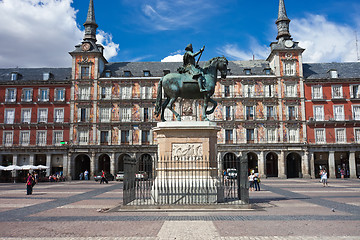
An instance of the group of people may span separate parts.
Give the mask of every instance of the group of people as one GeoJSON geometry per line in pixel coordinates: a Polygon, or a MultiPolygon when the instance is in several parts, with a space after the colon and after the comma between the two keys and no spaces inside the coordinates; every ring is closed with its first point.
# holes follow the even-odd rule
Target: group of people
{"type": "Polygon", "coordinates": [[[31,195],[33,192],[33,188],[38,181],[38,174],[36,173],[30,173],[30,171],[27,175],[26,185],[27,189],[27,195],[31,195]]]}
{"type": "Polygon", "coordinates": [[[260,174],[258,172],[254,173],[254,171],[251,171],[251,173],[248,178],[249,180],[249,190],[252,191],[260,191],[260,182],[261,182],[260,178],[260,174]]]}
{"type": "Polygon", "coordinates": [[[85,179],[83,180],[89,180],[89,172],[90,171],[86,170],[85,171],[80,173],[79,178],[81,180],[85,179]]]}

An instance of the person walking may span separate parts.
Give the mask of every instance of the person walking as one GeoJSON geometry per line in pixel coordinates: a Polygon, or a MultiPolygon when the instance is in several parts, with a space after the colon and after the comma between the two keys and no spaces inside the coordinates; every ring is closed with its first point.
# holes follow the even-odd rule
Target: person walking
{"type": "Polygon", "coordinates": [[[260,175],[258,172],[254,174],[254,181],[255,191],[260,191],[260,175]]]}
{"type": "Polygon", "coordinates": [[[255,176],[253,172],[252,171],[249,177],[248,176],[249,182],[249,189],[250,191],[254,191],[254,178],[255,176]]]}
{"type": "Polygon", "coordinates": [[[102,170],[102,172],[100,184],[105,183],[105,181],[108,185],[108,180],[106,179],[104,170],[102,170]]]}
{"type": "Polygon", "coordinates": [[[32,193],[32,189],[33,179],[30,173],[28,173],[27,176],[26,187],[27,185],[27,195],[31,195],[32,193]]]}
{"type": "Polygon", "coordinates": [[[327,173],[326,169],[323,169],[321,175],[321,182],[323,183],[323,187],[328,186],[327,177],[328,179],[327,174],[327,173]]]}
{"type": "Polygon", "coordinates": [[[89,174],[88,170],[85,170],[84,174],[85,180],[89,180],[89,174]]]}

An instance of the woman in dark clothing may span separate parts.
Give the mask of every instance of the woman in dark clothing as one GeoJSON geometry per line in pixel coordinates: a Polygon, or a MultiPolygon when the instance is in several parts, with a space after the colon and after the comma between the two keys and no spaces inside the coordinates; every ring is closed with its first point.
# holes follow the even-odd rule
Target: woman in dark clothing
{"type": "Polygon", "coordinates": [[[32,187],[33,179],[30,173],[28,173],[27,178],[26,184],[27,188],[27,195],[31,195],[32,193],[32,187]]]}

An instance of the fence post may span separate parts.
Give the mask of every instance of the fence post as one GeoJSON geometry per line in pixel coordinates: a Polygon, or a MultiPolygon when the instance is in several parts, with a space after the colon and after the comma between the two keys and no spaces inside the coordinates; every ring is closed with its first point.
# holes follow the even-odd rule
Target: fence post
{"type": "Polygon", "coordinates": [[[244,203],[248,204],[249,202],[249,198],[248,179],[248,159],[246,154],[243,154],[242,156],[237,159],[238,164],[240,164],[240,177],[238,177],[238,198],[244,203]]]}

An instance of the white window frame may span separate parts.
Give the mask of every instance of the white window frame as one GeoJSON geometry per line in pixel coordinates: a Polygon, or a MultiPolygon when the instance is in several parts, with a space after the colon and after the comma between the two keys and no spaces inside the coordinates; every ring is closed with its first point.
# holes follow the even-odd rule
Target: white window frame
{"type": "Polygon", "coordinates": [[[38,108],[38,123],[47,123],[48,121],[48,109],[46,108],[38,108]],[[44,116],[41,116],[42,115],[44,116]]]}
{"type": "Polygon", "coordinates": [[[129,145],[131,141],[131,131],[129,130],[120,130],[120,144],[127,145],[129,145]],[[127,138],[126,140],[128,141],[123,141],[123,139],[124,139],[127,138]],[[124,132],[124,136],[125,138],[123,138],[123,134],[124,132]],[[127,134],[127,135],[125,134],[126,132],[127,134]]]}
{"type": "Polygon", "coordinates": [[[346,129],[344,128],[335,128],[335,139],[336,143],[346,143],[346,129]]]}
{"type": "Polygon", "coordinates": [[[333,85],[331,86],[332,94],[332,98],[335,99],[342,99],[343,97],[343,90],[342,85],[333,85]]]}
{"type": "Polygon", "coordinates": [[[123,122],[131,122],[132,118],[132,108],[128,107],[126,108],[120,108],[120,121],[123,122]]]}
{"type": "Polygon", "coordinates": [[[250,120],[255,120],[255,116],[256,110],[255,106],[245,106],[244,117],[245,120],[250,120]],[[250,109],[249,119],[248,118],[248,116],[247,111],[248,107],[252,109],[252,112],[250,109]],[[252,119],[251,118],[251,111],[252,113],[252,119]]]}
{"type": "Polygon", "coordinates": [[[31,88],[24,88],[22,89],[22,93],[21,100],[24,102],[31,102],[33,99],[33,89],[31,88]],[[25,93],[29,92],[30,94],[30,96],[26,96],[28,95],[25,93]],[[28,97],[30,98],[27,98],[28,97]]]}
{"type": "Polygon", "coordinates": [[[120,95],[121,99],[131,99],[132,97],[132,86],[130,85],[126,85],[128,86],[122,86],[120,89],[120,95]]]}
{"type": "Polygon", "coordinates": [[[57,146],[61,146],[61,142],[63,142],[63,131],[61,130],[54,130],[53,133],[53,145],[57,146]],[[58,134],[60,135],[57,135],[58,134]]]}
{"type": "Polygon", "coordinates": [[[38,101],[41,102],[48,102],[49,100],[49,88],[39,88],[38,93],[38,101]],[[44,97],[43,93],[47,94],[44,97]]]}
{"type": "Polygon", "coordinates": [[[324,111],[324,106],[322,105],[315,105],[313,106],[314,120],[317,121],[323,121],[325,120],[324,111]]]}
{"type": "Polygon", "coordinates": [[[288,97],[297,97],[297,84],[286,84],[285,87],[285,96],[288,97]]]}
{"type": "Polygon", "coordinates": [[[86,107],[82,108],[80,108],[82,107],[78,108],[78,122],[89,122],[89,121],[90,117],[89,119],[90,113],[90,108],[84,108],[86,107]],[[81,120],[82,114],[81,115],[82,109],[85,109],[85,117],[84,121],[81,120]]]}
{"type": "Polygon", "coordinates": [[[63,123],[64,121],[64,108],[54,108],[54,123],[63,123]],[[62,114],[59,114],[60,113],[62,114]]]}
{"type": "Polygon", "coordinates": [[[356,99],[360,99],[360,85],[358,84],[352,84],[354,85],[350,85],[350,94],[351,98],[356,99]],[[354,90],[356,86],[356,93],[354,90]]]}
{"type": "Polygon", "coordinates": [[[326,132],[325,128],[316,128],[314,129],[315,143],[318,144],[325,144],[326,142],[326,132]]]}
{"type": "Polygon", "coordinates": [[[32,115],[31,117],[32,109],[30,108],[23,108],[25,109],[21,109],[21,123],[26,123],[30,124],[31,123],[31,119],[32,115]],[[29,113],[28,116],[25,116],[26,111],[27,112],[29,113]]]}
{"type": "Polygon", "coordinates": [[[323,90],[322,85],[316,85],[312,86],[312,99],[323,99],[323,90]]]}
{"type": "Polygon", "coordinates": [[[13,141],[14,133],[13,131],[4,131],[3,134],[3,145],[6,146],[11,146],[13,145],[13,141]]]}
{"type": "Polygon", "coordinates": [[[289,105],[291,106],[287,106],[286,110],[287,110],[286,112],[287,120],[297,120],[298,118],[298,107],[293,105],[289,105]],[[290,107],[294,107],[294,111],[295,111],[294,115],[294,119],[290,119],[289,109],[290,107]]]}
{"type": "Polygon", "coordinates": [[[14,124],[15,120],[15,109],[5,109],[4,118],[4,123],[7,124],[14,124]],[[8,115],[12,113],[12,116],[8,115]]]}
{"type": "Polygon", "coordinates": [[[65,100],[65,88],[55,88],[54,92],[55,92],[54,100],[60,102],[66,101],[65,100]],[[62,92],[61,93],[61,94],[58,93],[62,92]]]}
{"type": "Polygon", "coordinates": [[[255,95],[255,85],[253,84],[245,84],[244,86],[243,84],[244,93],[244,97],[254,97],[255,95]]]}
{"type": "Polygon", "coordinates": [[[15,88],[7,88],[6,91],[5,98],[5,102],[16,102],[17,89],[15,88]]]}
{"type": "Polygon", "coordinates": [[[110,86],[102,86],[100,89],[100,99],[109,100],[111,99],[112,95],[112,87],[110,86]]]}
{"type": "Polygon", "coordinates": [[[275,95],[275,85],[273,84],[268,84],[264,85],[264,96],[267,97],[274,97],[275,95]]]}
{"type": "Polygon", "coordinates": [[[19,142],[21,146],[29,146],[30,144],[30,131],[20,131],[19,138],[19,142]]]}
{"type": "Polygon", "coordinates": [[[140,91],[140,98],[143,99],[152,99],[153,90],[152,86],[141,86],[140,91]]]}
{"type": "Polygon", "coordinates": [[[356,143],[360,143],[360,128],[354,128],[354,140],[356,143]]]}
{"type": "Polygon", "coordinates": [[[352,112],[353,120],[360,120],[360,105],[352,105],[352,112]]]}
{"type": "Polygon", "coordinates": [[[78,100],[90,100],[90,87],[79,87],[78,94],[78,100]]]}
{"type": "Polygon", "coordinates": [[[99,111],[100,115],[99,113],[100,122],[110,122],[111,120],[111,108],[100,108],[99,111]]]}
{"type": "Polygon", "coordinates": [[[333,105],[334,120],[337,121],[343,121],[345,120],[344,105],[333,105]],[[337,109],[341,109],[341,114],[340,111],[335,110],[337,109]]]}
{"type": "Polygon", "coordinates": [[[266,138],[268,143],[277,143],[277,128],[266,128],[266,138]]]}
{"type": "Polygon", "coordinates": [[[79,145],[87,145],[89,142],[89,131],[87,130],[79,130],[78,133],[78,141],[79,145]]]}
{"type": "Polygon", "coordinates": [[[276,120],[276,107],[274,106],[266,106],[265,111],[266,111],[265,114],[266,120],[276,120]],[[274,110],[272,110],[272,115],[269,116],[268,114],[268,110],[270,107],[274,110]],[[272,118],[274,119],[271,119],[272,118]]]}
{"type": "Polygon", "coordinates": [[[299,129],[297,128],[288,128],[288,142],[291,143],[298,143],[299,141],[299,129]]]}
{"type": "Polygon", "coordinates": [[[47,131],[45,130],[38,130],[40,131],[36,131],[36,144],[39,146],[46,146],[47,142],[47,131]]]}
{"type": "Polygon", "coordinates": [[[286,76],[295,76],[296,74],[296,62],[294,61],[283,61],[283,74],[286,76]]]}

